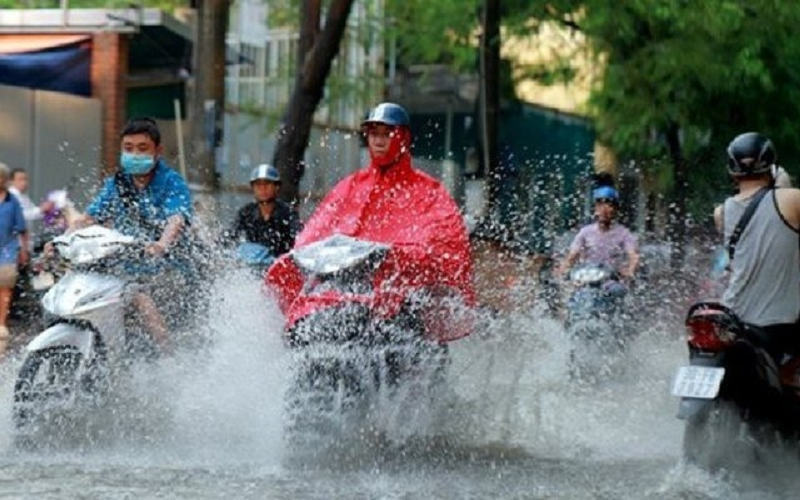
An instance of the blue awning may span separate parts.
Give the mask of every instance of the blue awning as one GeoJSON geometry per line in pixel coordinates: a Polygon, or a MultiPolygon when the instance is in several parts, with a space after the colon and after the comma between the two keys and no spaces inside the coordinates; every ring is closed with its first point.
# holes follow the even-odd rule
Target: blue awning
{"type": "Polygon", "coordinates": [[[5,52],[0,45],[0,84],[60,92],[83,96],[91,96],[91,44],[88,39],[75,42],[27,51],[21,51],[5,52]]]}

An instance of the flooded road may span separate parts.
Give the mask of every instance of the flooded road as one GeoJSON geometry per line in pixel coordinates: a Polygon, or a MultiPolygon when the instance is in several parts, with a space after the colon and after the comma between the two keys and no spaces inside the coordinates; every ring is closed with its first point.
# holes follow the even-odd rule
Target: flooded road
{"type": "MultiPolygon", "coordinates": [[[[681,423],[674,418],[677,403],[668,393],[673,370],[684,361],[685,349],[678,335],[658,326],[643,330],[626,358],[625,369],[611,380],[587,387],[569,382],[567,374],[568,343],[559,325],[531,311],[491,321],[481,333],[453,346],[449,376],[450,396],[441,409],[444,424],[433,437],[401,440],[366,438],[337,453],[296,455],[283,447],[281,406],[288,368],[276,312],[265,305],[257,282],[234,278],[221,287],[225,299],[215,300],[209,327],[215,332],[215,343],[208,356],[178,356],[132,374],[131,393],[111,409],[91,435],[71,429],[57,446],[36,451],[18,451],[14,446],[10,415],[11,393],[19,359],[8,360],[0,370],[0,498],[33,499],[409,499],[794,499],[800,486],[800,469],[795,459],[777,456],[766,469],[750,476],[711,475],[680,462],[681,423]]],[[[391,431],[405,435],[409,430],[399,421],[391,431]]]]}

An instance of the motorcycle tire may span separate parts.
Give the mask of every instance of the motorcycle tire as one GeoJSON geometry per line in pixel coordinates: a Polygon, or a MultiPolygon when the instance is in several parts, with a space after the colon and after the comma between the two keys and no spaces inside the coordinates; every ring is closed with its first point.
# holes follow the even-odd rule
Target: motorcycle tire
{"type": "Polygon", "coordinates": [[[65,345],[45,350],[30,353],[24,361],[18,375],[14,388],[13,420],[16,428],[19,430],[31,425],[42,409],[55,400],[69,397],[80,387],[76,372],[80,364],[81,356],[77,349],[65,345]],[[44,383],[36,384],[37,378],[43,374],[45,378],[44,383]]]}
{"type": "Polygon", "coordinates": [[[568,331],[572,345],[569,351],[568,372],[570,381],[593,384],[613,378],[618,375],[621,370],[622,359],[625,353],[624,346],[616,340],[612,328],[598,320],[591,321],[580,321],[571,325],[568,331]]]}

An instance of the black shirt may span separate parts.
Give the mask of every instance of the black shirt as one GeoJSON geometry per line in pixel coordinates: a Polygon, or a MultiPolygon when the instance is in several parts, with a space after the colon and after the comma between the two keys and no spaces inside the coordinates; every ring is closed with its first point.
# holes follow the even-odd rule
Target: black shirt
{"type": "Polygon", "coordinates": [[[271,249],[275,257],[279,256],[290,251],[294,244],[294,241],[302,226],[298,216],[288,205],[278,200],[270,218],[265,220],[260,213],[258,203],[252,202],[246,205],[239,210],[233,227],[229,234],[234,239],[244,237],[247,241],[264,245],[271,249]]]}

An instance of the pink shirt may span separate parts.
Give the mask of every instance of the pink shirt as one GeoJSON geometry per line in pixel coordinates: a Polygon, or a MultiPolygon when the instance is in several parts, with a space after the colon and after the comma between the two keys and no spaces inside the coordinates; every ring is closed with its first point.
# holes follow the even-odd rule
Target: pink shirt
{"type": "Polygon", "coordinates": [[[575,238],[569,251],[579,251],[582,262],[604,263],[612,266],[617,270],[627,261],[627,256],[629,252],[637,249],[637,240],[627,228],[620,224],[615,223],[606,231],[601,230],[598,223],[593,223],[582,228],[575,238]]]}

